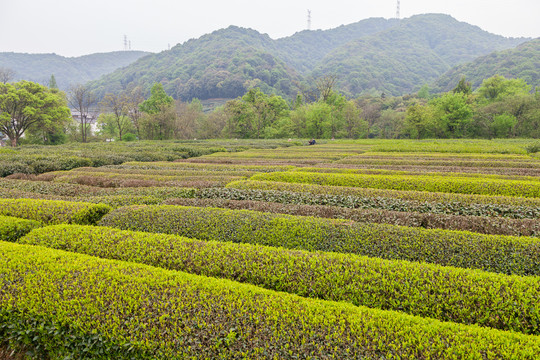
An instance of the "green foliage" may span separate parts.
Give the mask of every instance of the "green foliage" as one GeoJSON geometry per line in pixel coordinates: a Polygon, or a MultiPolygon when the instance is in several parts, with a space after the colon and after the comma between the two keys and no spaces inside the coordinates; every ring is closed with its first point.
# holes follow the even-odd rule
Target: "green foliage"
{"type": "Polygon", "coordinates": [[[345,221],[273,214],[242,210],[234,210],[173,206],[141,206],[127,207],[114,210],[108,214],[98,224],[128,230],[173,234],[204,240],[231,241],[237,243],[247,243],[315,251],[325,251],[356,254],[382,258],[415,261],[423,261],[437,264],[480,269],[488,271],[522,275],[538,275],[540,259],[538,249],[540,241],[534,238],[485,235],[457,231],[422,229],[376,224],[353,224],[345,221]]]}
{"type": "Polygon", "coordinates": [[[540,279],[533,277],[508,276],[427,264],[411,263],[403,261],[391,261],[352,255],[299,251],[292,252],[284,249],[213,241],[203,241],[167,235],[143,233],[85,226],[60,225],[36,230],[21,239],[19,243],[43,246],[110,259],[115,259],[214,277],[240,281],[278,291],[284,291],[302,296],[335,301],[346,301],[358,306],[401,311],[445,321],[479,325],[531,334],[539,334],[540,306],[536,301],[540,279]]]}
{"type": "Polygon", "coordinates": [[[48,224],[70,223],[84,225],[96,224],[101,218],[111,210],[111,207],[101,204],[95,204],[80,202],[73,202],[49,200],[27,199],[0,199],[0,215],[5,216],[10,216],[39,221],[48,224]]]}
{"type": "Polygon", "coordinates": [[[350,174],[332,174],[300,172],[274,172],[265,174],[259,174],[252,176],[249,180],[260,180],[284,182],[292,182],[334,186],[347,186],[369,188],[404,190],[440,192],[471,194],[498,195],[540,198],[540,183],[535,181],[476,178],[465,177],[406,175],[350,174]]]}
{"type": "Polygon", "coordinates": [[[37,356],[58,359],[73,355],[77,358],[107,359],[112,357],[120,359],[239,358],[284,358],[301,355],[305,357],[369,357],[426,358],[443,357],[447,358],[480,357],[488,352],[493,358],[507,359],[514,358],[533,359],[540,348],[538,337],[516,333],[425,319],[395,312],[359,307],[348,304],[309,299],[247,285],[124,262],[107,260],[40,247],[8,243],[0,243],[0,268],[6,279],[17,279],[17,281],[4,281],[0,298],[2,317],[1,337],[14,345],[29,344],[42,353],[37,356]]]}
{"type": "Polygon", "coordinates": [[[66,105],[65,99],[57,92],[39,84],[25,81],[14,83],[0,84],[0,131],[5,134],[9,138],[11,146],[16,146],[23,135],[30,127],[51,131],[71,119],[70,112],[66,105]]]}
{"type": "Polygon", "coordinates": [[[35,228],[43,226],[42,222],[35,221],[6,216],[0,216],[0,240],[5,241],[14,242],[24,236],[35,228]]]}
{"type": "Polygon", "coordinates": [[[528,85],[524,79],[508,79],[499,75],[483,80],[482,84],[478,90],[478,95],[483,99],[489,102],[500,100],[506,97],[518,95],[525,95],[529,93],[531,89],[530,85],[528,85]]]}
{"type": "Polygon", "coordinates": [[[152,87],[151,92],[151,96],[140,104],[139,107],[141,111],[146,113],[152,115],[158,114],[163,108],[168,106],[173,103],[173,98],[166,94],[161,83],[155,83],[152,87]]]}

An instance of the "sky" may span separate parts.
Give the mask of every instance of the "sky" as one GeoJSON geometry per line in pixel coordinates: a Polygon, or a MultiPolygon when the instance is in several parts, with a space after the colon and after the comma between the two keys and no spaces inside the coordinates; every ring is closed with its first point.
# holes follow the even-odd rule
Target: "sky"
{"type": "MultiPolygon", "coordinates": [[[[0,0],[0,52],[53,53],[69,57],[101,52],[124,50],[124,34],[131,43],[131,49],[157,52],[230,25],[252,28],[275,39],[288,36],[307,28],[307,10],[311,9],[312,19],[311,29],[328,29],[348,24],[372,17],[394,18],[396,14],[397,0],[356,0],[352,1],[290,0],[189,0],[37,0],[0,0]]],[[[540,0],[401,0],[401,18],[427,13],[444,13],[493,33],[509,37],[540,37],[540,0]]]]}

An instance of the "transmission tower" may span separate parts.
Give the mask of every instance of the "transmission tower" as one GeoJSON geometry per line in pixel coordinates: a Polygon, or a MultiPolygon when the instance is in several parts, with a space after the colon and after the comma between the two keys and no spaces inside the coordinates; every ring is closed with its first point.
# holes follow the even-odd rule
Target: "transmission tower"
{"type": "Polygon", "coordinates": [[[124,35],[124,51],[128,50],[128,44],[127,35],[124,35]]]}
{"type": "Polygon", "coordinates": [[[308,9],[307,12],[308,13],[307,18],[307,30],[311,30],[311,10],[308,9]]]}
{"type": "Polygon", "coordinates": [[[397,0],[396,16],[397,19],[400,19],[400,0],[397,0]]]}

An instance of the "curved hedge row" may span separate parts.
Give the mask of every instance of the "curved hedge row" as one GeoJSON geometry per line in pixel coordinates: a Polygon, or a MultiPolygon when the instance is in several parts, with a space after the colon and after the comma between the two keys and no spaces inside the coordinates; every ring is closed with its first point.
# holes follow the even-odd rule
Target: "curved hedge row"
{"type": "Polygon", "coordinates": [[[106,214],[112,209],[108,206],[103,204],[94,204],[90,203],[53,200],[25,199],[0,199],[0,215],[9,216],[40,221],[46,224],[70,223],[84,225],[91,224],[95,224],[106,214]]]}
{"type": "Polygon", "coordinates": [[[297,251],[252,245],[201,241],[176,236],[126,231],[88,226],[58,225],[33,231],[22,239],[21,243],[44,246],[106,258],[133,262],[214,277],[226,278],[304,296],[336,301],[347,301],[359,306],[402,311],[414,315],[448,321],[480,325],[532,334],[540,334],[540,278],[511,276],[419,263],[329,253],[297,251]]]}
{"type": "Polygon", "coordinates": [[[536,198],[540,197],[540,183],[533,181],[510,180],[462,177],[436,176],[423,176],[350,174],[323,173],[284,172],[274,172],[251,176],[250,180],[259,180],[283,182],[304,183],[334,186],[340,186],[417,191],[490,195],[501,195],[521,197],[531,197],[536,198]]]}
{"type": "Polygon", "coordinates": [[[37,221],[17,218],[13,217],[5,216],[0,216],[0,240],[13,242],[24,236],[34,229],[43,226],[43,224],[37,221]]]}
{"type": "MultiPolygon", "coordinates": [[[[498,217],[465,216],[459,215],[439,214],[397,211],[377,209],[352,209],[336,206],[285,204],[276,202],[245,200],[231,200],[224,198],[178,198],[153,202],[137,201],[137,198],[126,199],[126,205],[141,204],[156,204],[207,207],[214,207],[238,210],[250,210],[291,215],[310,216],[323,218],[346,219],[361,222],[378,223],[432,229],[439,229],[469,231],[485,234],[520,236],[540,236],[540,221],[532,219],[511,219],[498,217]]],[[[102,197],[104,203],[115,207],[112,202],[106,202],[107,197],[102,197]]],[[[94,202],[87,198],[86,201],[94,202]]]]}
{"type": "Polygon", "coordinates": [[[313,251],[317,250],[365,255],[384,258],[426,262],[468,268],[476,268],[494,272],[522,275],[540,275],[540,240],[535,238],[486,235],[456,231],[412,228],[389,225],[352,223],[349,221],[273,214],[244,210],[236,210],[174,206],[163,205],[161,206],[138,206],[126,207],[114,210],[100,221],[99,225],[146,232],[175,234],[205,240],[215,240],[276,246],[313,251]]]}
{"type": "Polygon", "coordinates": [[[398,211],[408,211],[424,213],[463,215],[470,216],[499,216],[517,219],[530,218],[540,218],[540,199],[532,198],[522,198],[498,196],[474,195],[409,191],[388,190],[361,188],[325,186],[308,184],[264,181],[248,181],[229,182],[224,190],[216,189],[200,190],[195,197],[203,197],[214,198],[217,193],[226,198],[239,200],[246,199],[253,200],[257,199],[287,203],[314,204],[338,206],[350,208],[371,209],[380,209],[398,211]]]}
{"type": "Polygon", "coordinates": [[[301,298],[297,296],[265,290],[253,286],[128,263],[108,260],[39,247],[0,242],[0,270],[3,290],[0,294],[0,314],[2,322],[9,325],[0,329],[1,339],[12,339],[12,345],[18,345],[26,339],[46,357],[57,359],[65,357],[103,359],[259,358],[362,358],[369,359],[392,358],[462,358],[533,359],[540,351],[540,337],[471,326],[441,322],[398,313],[353,306],[348,304],[301,298]]]}

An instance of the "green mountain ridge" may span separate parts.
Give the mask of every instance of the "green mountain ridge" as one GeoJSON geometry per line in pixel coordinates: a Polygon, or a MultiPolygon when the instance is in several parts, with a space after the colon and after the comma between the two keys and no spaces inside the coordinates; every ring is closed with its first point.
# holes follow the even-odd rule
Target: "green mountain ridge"
{"type": "Polygon", "coordinates": [[[417,15],[401,21],[398,26],[389,29],[361,39],[354,40],[338,48],[322,60],[313,72],[312,76],[317,77],[332,73],[337,75],[340,90],[353,97],[367,92],[382,92],[393,95],[400,95],[418,90],[424,84],[433,82],[453,66],[474,59],[479,56],[497,50],[513,47],[523,42],[525,39],[506,38],[486,32],[477,27],[458,21],[447,15],[437,14],[417,15]]]}
{"type": "Polygon", "coordinates": [[[0,53],[0,67],[10,69],[15,71],[14,80],[28,80],[48,85],[51,75],[54,75],[60,89],[66,90],[72,85],[86,82],[97,79],[103,75],[110,73],[117,69],[128,65],[150,53],[142,51],[115,51],[117,52],[99,53],[76,57],[66,57],[55,54],[34,54],[7,52],[0,53]]]}
{"type": "Polygon", "coordinates": [[[521,78],[534,88],[540,88],[540,37],[519,45],[515,48],[506,50],[493,52],[488,55],[480,57],[471,62],[459,65],[451,69],[439,78],[433,85],[434,90],[440,92],[452,90],[463,76],[470,82],[473,89],[477,88],[481,85],[483,80],[496,75],[501,75],[507,78],[521,78]]]}

